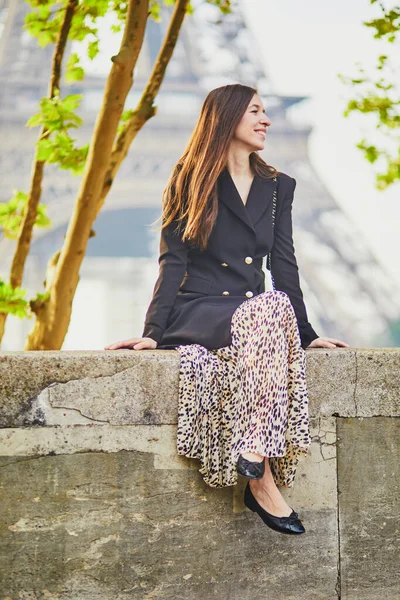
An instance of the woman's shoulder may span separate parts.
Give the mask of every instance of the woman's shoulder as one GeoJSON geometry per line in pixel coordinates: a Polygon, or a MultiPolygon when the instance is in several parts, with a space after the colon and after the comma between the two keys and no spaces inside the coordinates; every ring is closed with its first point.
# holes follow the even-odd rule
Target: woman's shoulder
{"type": "Polygon", "coordinates": [[[267,177],[264,175],[259,175],[257,176],[263,180],[268,179],[273,179],[276,177],[279,184],[279,187],[292,187],[296,182],[295,178],[284,172],[282,172],[277,169],[275,170],[276,174],[276,175],[272,174],[272,171],[267,177]]]}
{"type": "Polygon", "coordinates": [[[295,178],[291,176],[286,173],[278,171],[278,173],[277,178],[279,183],[283,185],[287,185],[291,184],[296,183],[296,182],[295,178]]]}

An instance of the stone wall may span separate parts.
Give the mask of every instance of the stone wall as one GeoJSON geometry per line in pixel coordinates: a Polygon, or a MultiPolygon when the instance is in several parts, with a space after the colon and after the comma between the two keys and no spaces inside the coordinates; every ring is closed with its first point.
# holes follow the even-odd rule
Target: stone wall
{"type": "Polygon", "coordinates": [[[307,350],[307,378],[309,390],[312,445],[308,456],[300,460],[294,487],[282,489],[285,498],[299,513],[307,532],[301,536],[285,536],[268,529],[257,516],[243,507],[244,479],[231,488],[213,489],[204,484],[198,470],[198,462],[175,455],[179,354],[173,351],[117,352],[34,352],[0,354],[0,485],[1,503],[0,546],[0,600],[264,600],[378,600],[400,599],[399,524],[399,475],[400,349],[307,350]]]}

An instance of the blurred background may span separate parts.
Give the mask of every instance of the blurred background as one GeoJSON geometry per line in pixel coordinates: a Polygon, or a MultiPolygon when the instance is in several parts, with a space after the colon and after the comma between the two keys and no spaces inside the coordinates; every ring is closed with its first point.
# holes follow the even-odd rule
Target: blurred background
{"type": "MultiPolygon", "coordinates": [[[[400,218],[400,183],[396,183],[383,192],[375,190],[373,169],[355,146],[372,126],[365,116],[342,117],[350,93],[339,79],[338,74],[355,75],[355,62],[375,65],[379,44],[361,22],[373,18],[378,10],[366,0],[309,1],[301,3],[290,0],[242,0],[234,3],[232,13],[222,17],[216,6],[195,1],[195,13],[188,17],[157,100],[158,115],[148,122],[135,140],[95,224],[96,237],[90,239],[73,308],[72,319],[63,349],[100,349],[112,341],[141,335],[144,317],[157,275],[159,233],[153,223],[160,213],[161,196],[173,165],[183,152],[207,91],[222,84],[240,82],[258,87],[271,122],[263,155],[266,161],[297,180],[294,205],[294,239],[302,286],[310,321],[318,334],[339,338],[356,347],[400,345],[400,279],[398,237],[400,218]]],[[[20,0],[0,0],[0,171],[1,177],[0,202],[8,202],[14,188],[27,189],[37,131],[25,128],[26,120],[37,111],[38,101],[46,92],[52,48],[40,48],[22,28],[27,5],[20,0]]],[[[42,201],[47,204],[52,228],[36,230],[23,284],[31,296],[42,290],[47,261],[62,244],[80,180],[49,165],[46,170],[42,201]]],[[[101,34],[101,52],[92,62],[86,61],[86,80],[70,85],[70,93],[84,93],[80,113],[85,123],[78,133],[80,141],[88,142],[101,101],[111,55],[117,51],[120,36],[110,33],[110,21],[103,22],[101,34]]],[[[152,65],[169,20],[164,17],[160,23],[150,22],[127,106],[134,108],[152,65]]],[[[2,350],[20,350],[34,322],[9,317],[2,350]]],[[[13,242],[0,239],[0,273],[5,277],[12,257],[13,242]]]]}

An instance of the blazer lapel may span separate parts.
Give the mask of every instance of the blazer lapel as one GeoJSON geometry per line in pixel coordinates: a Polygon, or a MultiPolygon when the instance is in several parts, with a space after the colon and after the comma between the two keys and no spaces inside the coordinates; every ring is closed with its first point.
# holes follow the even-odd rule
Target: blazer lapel
{"type": "Polygon", "coordinates": [[[255,175],[246,204],[244,205],[239,193],[229,173],[228,169],[224,169],[220,176],[219,185],[219,199],[241,220],[254,231],[254,226],[272,203],[273,193],[277,184],[272,178],[266,179],[255,175]]]}
{"type": "Polygon", "coordinates": [[[273,179],[267,179],[259,177],[256,174],[246,205],[246,210],[254,226],[263,215],[268,208],[272,204],[273,193],[277,184],[273,179]]]}
{"type": "MultiPolygon", "coordinates": [[[[254,231],[254,227],[248,211],[242,200],[238,191],[229,173],[228,169],[226,167],[219,177],[218,195],[220,200],[226,206],[243,222],[254,231]]],[[[252,187],[253,187],[255,182],[254,181],[252,187]]],[[[251,189],[250,193],[252,193],[251,189]]]]}

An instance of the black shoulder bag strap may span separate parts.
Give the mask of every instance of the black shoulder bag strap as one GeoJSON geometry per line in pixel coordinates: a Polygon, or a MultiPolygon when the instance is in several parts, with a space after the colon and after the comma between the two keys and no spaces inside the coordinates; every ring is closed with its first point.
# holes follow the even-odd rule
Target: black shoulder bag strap
{"type": "MultiPolygon", "coordinates": [[[[276,185],[273,193],[272,206],[272,228],[274,232],[275,220],[276,213],[277,199],[277,185],[276,185]]],[[[269,252],[267,256],[267,267],[270,272],[273,289],[274,290],[276,291],[275,283],[274,279],[272,275],[271,266],[271,252],[269,252]]],[[[274,176],[273,180],[276,184],[278,179],[274,176]]]]}

